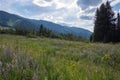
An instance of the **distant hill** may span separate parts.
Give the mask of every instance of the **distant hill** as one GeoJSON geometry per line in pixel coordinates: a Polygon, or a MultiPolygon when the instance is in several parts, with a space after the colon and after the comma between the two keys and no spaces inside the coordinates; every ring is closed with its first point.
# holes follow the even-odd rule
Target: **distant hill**
{"type": "Polygon", "coordinates": [[[18,27],[30,30],[35,29],[33,30],[38,30],[39,27],[42,23],[44,26],[45,27],[53,31],[53,32],[67,34],[68,33],[72,33],[74,35],[81,36],[82,37],[89,38],[92,33],[93,32],[91,32],[88,30],[81,28],[73,27],[65,26],[51,22],[43,20],[37,20],[24,18],[17,15],[8,13],[3,11],[0,11],[0,26],[4,26],[13,28],[18,27]]]}

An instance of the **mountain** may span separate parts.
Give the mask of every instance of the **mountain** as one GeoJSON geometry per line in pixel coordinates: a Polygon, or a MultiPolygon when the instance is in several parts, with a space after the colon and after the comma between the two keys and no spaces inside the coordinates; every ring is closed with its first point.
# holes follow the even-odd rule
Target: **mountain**
{"type": "Polygon", "coordinates": [[[37,20],[24,18],[20,16],[14,14],[10,14],[10,13],[4,11],[0,11],[0,25],[3,26],[14,28],[17,28],[15,27],[26,29],[31,30],[35,29],[33,30],[38,30],[38,29],[42,23],[44,26],[45,27],[53,31],[53,32],[67,34],[67,33],[71,33],[75,35],[87,38],[89,38],[92,33],[93,32],[91,32],[88,30],[81,28],[73,27],[65,26],[51,22],[43,20],[37,20]]]}

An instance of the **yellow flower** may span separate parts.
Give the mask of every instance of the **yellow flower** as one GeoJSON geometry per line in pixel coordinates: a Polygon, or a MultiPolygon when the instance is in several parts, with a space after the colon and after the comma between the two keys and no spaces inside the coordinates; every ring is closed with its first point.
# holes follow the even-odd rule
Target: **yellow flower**
{"type": "Polygon", "coordinates": [[[105,59],[109,59],[110,58],[110,54],[105,54],[104,57],[105,59]]]}
{"type": "Polygon", "coordinates": [[[76,64],[74,62],[71,66],[72,68],[76,67],[76,64]]]}

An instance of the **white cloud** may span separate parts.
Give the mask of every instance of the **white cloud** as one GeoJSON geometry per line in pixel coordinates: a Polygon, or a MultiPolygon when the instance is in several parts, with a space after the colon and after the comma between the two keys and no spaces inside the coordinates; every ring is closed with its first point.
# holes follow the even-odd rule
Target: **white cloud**
{"type": "MultiPolygon", "coordinates": [[[[77,4],[77,0],[68,0],[70,1],[66,0],[53,0],[49,1],[41,0],[33,0],[33,4],[41,7],[54,7],[55,10],[48,13],[45,13],[47,12],[40,14],[42,15],[37,16],[36,14],[36,16],[32,16],[32,18],[42,19],[44,20],[51,21],[57,23],[64,23],[70,26],[75,26],[80,27],[91,30],[92,29],[92,25],[93,21],[91,20],[84,20],[80,19],[80,16],[84,15],[82,14],[89,16],[91,16],[92,18],[93,14],[94,13],[85,13],[85,11],[80,8],[77,4]]],[[[93,9],[93,7],[89,6],[87,10],[93,9]]]]}
{"type": "Polygon", "coordinates": [[[48,2],[44,0],[34,0],[32,1],[35,5],[43,7],[51,6],[52,4],[52,2],[48,2]]]}
{"type": "MultiPolygon", "coordinates": [[[[91,30],[93,30],[93,21],[95,13],[95,9],[101,4],[101,0],[80,0],[79,1],[79,7],[78,4],[78,0],[0,0],[1,1],[0,6],[0,10],[4,10],[8,12],[21,15],[28,18],[41,19],[47,20],[50,21],[57,23],[61,23],[66,24],[70,26],[76,26],[91,30]],[[86,17],[86,20],[84,20],[79,17],[84,16],[85,19],[86,17]],[[89,19],[91,16],[92,20],[89,19]],[[85,7],[85,9],[81,8],[84,7],[85,7]],[[87,18],[88,16],[88,20],[87,18]],[[81,4],[80,2],[81,1],[81,4]]],[[[120,0],[108,0],[111,1],[112,6],[114,6],[119,3],[120,3],[120,0]]],[[[102,2],[104,2],[107,0],[102,0],[102,2]]]]}
{"type": "Polygon", "coordinates": [[[53,4],[56,9],[65,8],[72,8],[77,6],[76,3],[77,0],[68,0],[70,1],[66,0],[53,0],[49,1],[45,0],[33,0],[32,2],[36,5],[42,7],[44,7],[53,6],[53,4]]]}
{"type": "Polygon", "coordinates": [[[120,0],[112,0],[111,5],[114,6],[119,3],[120,3],[120,0]]]}

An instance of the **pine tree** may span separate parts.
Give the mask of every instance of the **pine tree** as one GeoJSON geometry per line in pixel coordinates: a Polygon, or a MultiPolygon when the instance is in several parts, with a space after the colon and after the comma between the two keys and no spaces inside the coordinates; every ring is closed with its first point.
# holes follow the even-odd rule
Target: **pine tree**
{"type": "Polygon", "coordinates": [[[117,26],[116,34],[117,42],[120,42],[120,14],[118,12],[117,17],[117,21],[116,28],[117,26]]]}
{"type": "Polygon", "coordinates": [[[118,12],[117,16],[118,14],[117,19],[117,27],[120,28],[120,14],[118,12]]]}
{"type": "Polygon", "coordinates": [[[112,26],[113,28],[114,22],[114,11],[113,13],[112,9],[110,5],[110,2],[108,0],[106,3],[106,16],[105,14],[106,22],[106,26],[109,30],[112,26]]]}
{"type": "Polygon", "coordinates": [[[110,3],[108,0],[106,3],[106,7],[105,18],[104,23],[105,21],[104,27],[105,31],[104,29],[104,38],[103,42],[111,42],[115,41],[115,33],[116,35],[115,26],[114,11],[113,13],[112,9],[110,5],[110,3]]]}
{"type": "Polygon", "coordinates": [[[43,36],[43,34],[44,28],[42,24],[41,24],[39,28],[38,35],[39,36],[43,36]]]}
{"type": "MultiPolygon", "coordinates": [[[[93,42],[102,41],[101,38],[102,40],[103,33],[102,35],[100,28],[101,30],[100,21],[100,16],[99,12],[100,14],[99,9],[97,9],[95,17],[95,20],[94,25],[95,23],[94,29],[93,38],[93,42]]],[[[103,5],[104,5],[104,4],[103,3],[103,5]]]]}
{"type": "Polygon", "coordinates": [[[102,4],[99,9],[97,9],[95,17],[95,20],[94,25],[95,23],[94,28],[93,41],[96,42],[102,42],[104,38],[105,29],[104,31],[105,24],[104,19],[105,21],[106,8],[104,4],[102,4]]]}
{"type": "Polygon", "coordinates": [[[115,21],[114,16],[114,12],[113,12],[109,2],[107,1],[105,5],[104,3],[99,7],[101,8],[97,9],[95,17],[94,29],[93,38],[93,42],[110,42],[111,40],[111,35],[113,34],[109,34],[112,32],[112,28],[114,27],[114,19],[115,21]]]}

